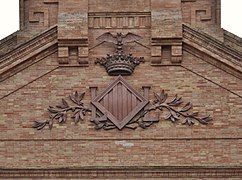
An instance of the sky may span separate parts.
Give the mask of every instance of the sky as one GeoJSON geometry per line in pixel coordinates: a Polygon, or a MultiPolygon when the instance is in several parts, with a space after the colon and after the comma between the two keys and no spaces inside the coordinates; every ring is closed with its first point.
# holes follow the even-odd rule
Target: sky
{"type": "MultiPolygon", "coordinates": [[[[241,37],[242,37],[242,0],[221,0],[222,12],[221,11],[222,24],[222,28],[223,28],[241,37]]],[[[11,34],[19,29],[19,0],[8,0],[6,1],[0,1],[0,39],[1,39],[11,34]]]]}

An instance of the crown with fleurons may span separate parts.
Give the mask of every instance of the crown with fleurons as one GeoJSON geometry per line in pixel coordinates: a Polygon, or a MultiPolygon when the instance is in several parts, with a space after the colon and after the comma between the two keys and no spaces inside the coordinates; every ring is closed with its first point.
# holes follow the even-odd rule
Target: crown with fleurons
{"type": "Polygon", "coordinates": [[[104,66],[106,70],[109,75],[131,75],[133,72],[136,66],[140,64],[140,63],[145,61],[143,57],[136,58],[138,57],[133,57],[132,54],[127,54],[129,55],[124,54],[123,49],[123,44],[128,43],[135,42],[143,38],[141,38],[141,37],[132,33],[128,33],[124,36],[121,32],[116,34],[118,35],[114,36],[109,32],[107,32],[97,38],[97,40],[101,41],[101,43],[106,42],[110,42],[115,44],[116,46],[116,53],[112,55],[109,54],[108,53],[106,57],[99,58],[94,62],[103,66],[104,66]]]}

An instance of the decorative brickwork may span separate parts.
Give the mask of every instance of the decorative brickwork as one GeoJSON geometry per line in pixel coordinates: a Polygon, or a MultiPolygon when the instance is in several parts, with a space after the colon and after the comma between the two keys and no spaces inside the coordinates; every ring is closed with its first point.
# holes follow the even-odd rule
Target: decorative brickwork
{"type": "MultiPolygon", "coordinates": [[[[170,178],[185,179],[189,178],[198,179],[242,179],[242,169],[242,67],[241,38],[221,29],[220,0],[81,0],[20,0],[20,30],[0,41],[0,178],[7,178],[78,179],[154,179],[170,178]],[[132,53],[132,57],[144,57],[145,62],[138,65],[133,72],[122,78],[149,103],[138,111],[144,114],[136,124],[141,128],[113,128],[108,132],[101,128],[98,132],[94,127],[101,127],[109,116],[92,102],[98,102],[112,113],[111,105],[118,103],[125,107],[137,101],[137,97],[126,101],[128,95],[132,94],[130,88],[124,89],[123,84],[118,84],[117,102],[107,87],[117,78],[108,74],[105,68],[95,63],[96,59],[115,53],[117,49],[113,43],[97,41],[97,38],[108,32],[114,36],[118,33],[139,35],[142,39],[127,43],[122,47],[123,53],[132,53]],[[35,124],[39,131],[32,127],[35,120],[48,120],[49,114],[55,114],[59,121],[70,120],[74,114],[76,121],[86,119],[79,122],[53,123],[52,130],[41,128],[43,124],[35,124]],[[75,91],[86,93],[82,101],[88,114],[71,100],[65,99],[75,91]],[[49,113],[46,109],[50,105],[61,105],[57,102],[76,108],[56,113],[49,113]],[[100,97],[101,92],[106,92],[103,101],[94,98],[100,97]],[[174,95],[176,97],[174,106],[169,106],[174,95]],[[179,99],[176,93],[187,103],[181,105],[179,99]],[[109,98],[115,101],[107,104],[109,98]],[[193,111],[188,113],[191,107],[193,103],[193,111]],[[176,123],[166,122],[175,120],[176,123]],[[166,98],[166,93],[171,96],[166,98]]],[[[117,121],[122,121],[126,110],[123,108],[118,110],[117,121]]],[[[128,119],[126,126],[133,120],[128,119]]],[[[53,112],[57,109],[49,108],[53,112]]]]}
{"type": "Polygon", "coordinates": [[[151,24],[151,17],[149,12],[141,12],[133,13],[135,12],[127,13],[115,13],[111,12],[109,13],[89,13],[89,28],[100,29],[109,29],[113,28],[122,29],[143,28],[150,28],[151,24]]]}

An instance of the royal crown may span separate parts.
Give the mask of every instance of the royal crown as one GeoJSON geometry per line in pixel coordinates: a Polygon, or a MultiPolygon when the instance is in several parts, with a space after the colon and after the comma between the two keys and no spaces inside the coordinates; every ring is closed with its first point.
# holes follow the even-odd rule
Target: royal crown
{"type": "Polygon", "coordinates": [[[126,54],[117,54],[113,55],[107,54],[107,57],[105,58],[98,58],[95,63],[97,63],[105,67],[106,70],[109,75],[131,75],[133,72],[136,66],[140,64],[142,62],[144,62],[144,58],[143,57],[137,58],[132,56],[132,54],[124,55],[126,54]]]}
{"type": "Polygon", "coordinates": [[[136,58],[138,57],[133,57],[132,54],[127,54],[129,55],[124,54],[123,49],[123,44],[126,43],[138,41],[141,37],[131,33],[126,34],[125,36],[118,32],[116,36],[114,36],[108,32],[109,33],[105,33],[99,37],[97,39],[103,42],[111,42],[115,44],[116,46],[116,53],[113,55],[107,54],[107,56],[105,57],[99,58],[94,62],[103,66],[104,66],[106,70],[109,75],[131,75],[133,72],[136,66],[140,64],[140,63],[145,61],[143,57],[136,58]]]}

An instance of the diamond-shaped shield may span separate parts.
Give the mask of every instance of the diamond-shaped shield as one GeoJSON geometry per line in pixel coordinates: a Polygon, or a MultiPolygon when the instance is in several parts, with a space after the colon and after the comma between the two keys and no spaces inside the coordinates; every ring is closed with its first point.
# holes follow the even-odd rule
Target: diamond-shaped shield
{"type": "Polygon", "coordinates": [[[113,83],[108,86],[106,90],[94,99],[92,103],[96,108],[104,114],[106,114],[108,119],[114,123],[120,130],[136,116],[148,103],[148,100],[147,100],[135,90],[124,80],[122,76],[119,76],[113,83]]]}

